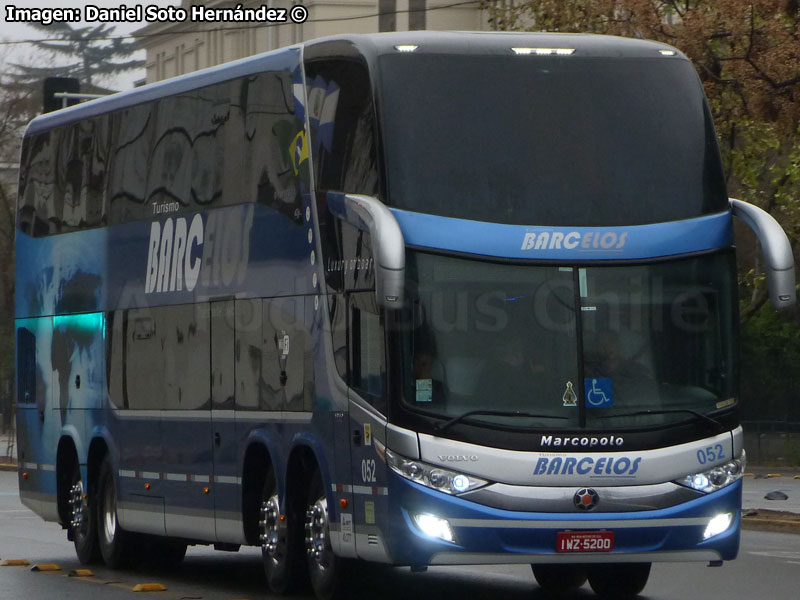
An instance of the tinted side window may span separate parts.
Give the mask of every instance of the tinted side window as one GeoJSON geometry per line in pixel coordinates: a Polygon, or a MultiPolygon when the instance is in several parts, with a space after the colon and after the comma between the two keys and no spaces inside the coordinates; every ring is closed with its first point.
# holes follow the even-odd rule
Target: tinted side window
{"type": "Polygon", "coordinates": [[[384,327],[382,316],[376,306],[373,292],[358,292],[350,295],[350,326],[349,331],[350,385],[360,393],[381,412],[385,412],[386,365],[384,327]]]}
{"type": "Polygon", "coordinates": [[[236,391],[236,407],[241,410],[308,411],[313,410],[313,370],[311,337],[305,326],[304,306],[305,298],[300,297],[236,300],[236,326],[234,347],[236,391]]]}
{"type": "Polygon", "coordinates": [[[150,162],[150,157],[155,129],[155,103],[151,102],[127,108],[111,115],[111,168],[109,185],[110,219],[112,223],[120,223],[143,218],[146,199],[146,185],[150,162]]]}
{"type": "Polygon", "coordinates": [[[21,231],[36,236],[67,232],[101,225],[107,222],[107,188],[110,157],[109,116],[100,116],[28,138],[25,142],[22,155],[18,210],[18,226],[21,231]]]}
{"type": "Polygon", "coordinates": [[[225,154],[230,164],[238,165],[238,169],[226,170],[224,187],[227,204],[245,201],[253,201],[269,206],[298,224],[302,224],[300,185],[300,165],[293,151],[304,125],[295,118],[293,88],[290,74],[285,72],[268,72],[236,81],[233,93],[233,115],[240,115],[229,125],[228,136],[225,141],[225,154]]]}
{"type": "Polygon", "coordinates": [[[293,153],[303,135],[303,123],[296,118],[291,74],[281,71],[251,75],[148,102],[29,137],[24,141],[21,168],[18,226],[21,231],[38,236],[212,208],[216,206],[258,202],[271,207],[297,224],[302,224],[300,182],[306,163],[293,153]]]}
{"type": "Polygon", "coordinates": [[[233,409],[234,405],[235,383],[235,364],[234,360],[235,326],[234,300],[228,300],[210,303],[211,351],[211,383],[212,409],[233,409]]]}
{"type": "Polygon", "coordinates": [[[331,322],[331,333],[333,344],[334,358],[336,367],[339,374],[343,380],[347,381],[347,315],[345,297],[342,293],[328,296],[331,322]]]}
{"type": "MultiPolygon", "coordinates": [[[[213,135],[213,130],[205,120],[209,117],[207,110],[201,110],[201,100],[198,92],[194,91],[159,100],[156,105],[154,141],[149,161],[145,211],[143,217],[149,217],[164,213],[172,213],[191,208],[192,179],[194,163],[197,157],[193,151],[193,145],[200,135],[213,135]]],[[[226,114],[226,106],[220,111],[226,114]]]]}
{"type": "Polygon", "coordinates": [[[36,402],[36,338],[33,332],[24,327],[18,327],[17,333],[17,403],[22,404],[30,404],[36,402]]]}
{"type": "Polygon", "coordinates": [[[109,393],[112,401],[118,408],[139,409],[176,409],[189,410],[204,409],[210,406],[211,393],[208,373],[210,361],[209,305],[185,305],[154,308],[121,310],[111,313],[107,339],[109,378],[109,393]]]}
{"type": "Polygon", "coordinates": [[[375,119],[374,107],[369,76],[366,66],[356,61],[328,60],[311,62],[306,65],[308,101],[316,184],[318,190],[378,195],[378,178],[375,119]]]}

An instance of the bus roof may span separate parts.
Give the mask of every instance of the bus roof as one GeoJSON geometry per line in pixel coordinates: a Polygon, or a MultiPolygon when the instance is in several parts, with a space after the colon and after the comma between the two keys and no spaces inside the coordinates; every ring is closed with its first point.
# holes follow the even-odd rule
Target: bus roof
{"type": "Polygon", "coordinates": [[[398,52],[397,46],[416,46],[414,52],[431,54],[496,55],[508,54],[514,48],[573,48],[576,56],[615,58],[659,58],[658,51],[674,52],[673,58],[687,58],[671,46],[657,42],[610,36],[590,34],[532,33],[520,32],[446,32],[414,31],[370,34],[353,34],[330,36],[225,63],[101,98],[39,116],[32,120],[26,131],[26,136],[46,131],[53,128],[165,97],[282,66],[288,69],[299,62],[303,49],[308,48],[318,56],[325,47],[347,46],[370,58],[398,52]]]}
{"type": "Polygon", "coordinates": [[[670,51],[683,58],[683,54],[671,46],[658,42],[605,35],[537,32],[467,32],[411,31],[356,35],[336,35],[308,41],[303,45],[309,47],[332,42],[343,42],[352,44],[365,54],[379,55],[397,53],[397,46],[418,46],[414,51],[419,53],[476,55],[509,54],[512,48],[524,47],[535,48],[569,48],[575,50],[575,55],[587,57],[624,58],[628,57],[657,58],[659,51],[670,51]]]}

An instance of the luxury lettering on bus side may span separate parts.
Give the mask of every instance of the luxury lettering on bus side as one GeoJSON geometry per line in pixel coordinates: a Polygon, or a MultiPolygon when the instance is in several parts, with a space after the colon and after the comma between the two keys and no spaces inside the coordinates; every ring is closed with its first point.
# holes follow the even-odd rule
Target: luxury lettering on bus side
{"type": "Polygon", "coordinates": [[[539,232],[527,232],[522,242],[521,250],[546,250],[577,249],[589,251],[618,250],[624,248],[628,236],[628,232],[619,233],[614,231],[590,231],[586,232],[572,231],[567,232],[559,231],[543,231],[539,232]]]}
{"type": "Polygon", "coordinates": [[[209,213],[205,222],[202,214],[195,214],[192,218],[173,217],[151,223],[145,281],[145,293],[193,291],[199,280],[204,287],[216,287],[242,283],[246,276],[249,260],[250,233],[253,220],[253,206],[248,206],[243,209],[209,213]]]}

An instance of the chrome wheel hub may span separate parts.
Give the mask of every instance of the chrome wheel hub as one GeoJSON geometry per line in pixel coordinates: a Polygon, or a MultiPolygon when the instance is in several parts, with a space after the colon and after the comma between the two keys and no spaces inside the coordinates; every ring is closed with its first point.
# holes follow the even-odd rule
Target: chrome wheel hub
{"type": "Polygon", "coordinates": [[[280,512],[277,492],[269,498],[262,501],[260,508],[260,517],[259,526],[262,551],[274,559],[277,559],[277,553],[279,545],[279,530],[280,512]]]}
{"type": "Polygon", "coordinates": [[[324,569],[327,564],[328,553],[327,542],[328,521],[327,510],[327,502],[325,498],[321,498],[308,508],[305,519],[305,543],[308,556],[315,561],[319,569],[324,569]]]}
{"type": "Polygon", "coordinates": [[[100,517],[103,538],[106,544],[112,544],[115,538],[117,522],[116,511],[116,496],[113,482],[105,487],[102,496],[101,519],[100,517]]]}
{"type": "Polygon", "coordinates": [[[78,481],[71,487],[69,499],[70,515],[70,525],[73,530],[79,530],[84,522],[84,513],[86,509],[86,501],[83,489],[82,481],[78,481]]]}

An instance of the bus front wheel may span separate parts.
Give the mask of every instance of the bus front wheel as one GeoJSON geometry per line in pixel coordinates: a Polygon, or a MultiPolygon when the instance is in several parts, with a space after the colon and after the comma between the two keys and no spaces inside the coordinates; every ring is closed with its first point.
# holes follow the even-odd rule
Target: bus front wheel
{"type": "Polygon", "coordinates": [[[557,597],[569,594],[581,587],[586,582],[587,578],[585,569],[582,565],[560,564],[531,564],[532,570],[538,585],[551,595],[557,597]]]}
{"type": "Polygon", "coordinates": [[[130,548],[125,532],[119,525],[117,517],[117,503],[116,484],[109,458],[105,457],[101,466],[98,482],[97,508],[98,541],[103,560],[109,568],[117,568],[123,565],[127,560],[130,548]]]}
{"type": "Polygon", "coordinates": [[[349,597],[348,588],[349,579],[348,574],[349,561],[335,555],[331,547],[330,536],[329,515],[326,496],[322,481],[321,475],[318,470],[313,476],[310,487],[305,517],[305,542],[310,581],[316,597],[321,600],[331,600],[349,597]]]}
{"type": "Polygon", "coordinates": [[[647,583],[652,563],[624,563],[622,564],[599,564],[591,566],[588,571],[588,577],[591,588],[600,598],[627,599],[634,598],[643,590],[647,583]]]}

